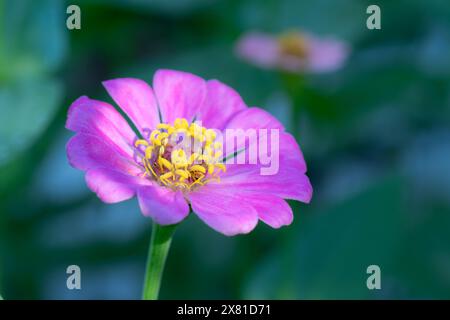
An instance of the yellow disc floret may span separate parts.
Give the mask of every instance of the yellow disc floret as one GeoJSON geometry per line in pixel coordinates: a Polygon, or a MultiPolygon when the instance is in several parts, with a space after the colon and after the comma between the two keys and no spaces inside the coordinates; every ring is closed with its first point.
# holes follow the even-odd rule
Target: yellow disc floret
{"type": "Polygon", "coordinates": [[[173,124],[161,123],[152,131],[147,139],[140,139],[135,142],[135,147],[141,151],[142,162],[146,172],[145,175],[156,180],[159,183],[174,190],[188,191],[205,184],[212,180],[219,180],[218,172],[222,171],[225,172],[226,168],[222,161],[222,144],[216,140],[216,134],[214,130],[207,129],[195,122],[189,123],[185,118],[177,118],[173,124]]]}
{"type": "Polygon", "coordinates": [[[309,51],[308,42],[305,36],[301,32],[295,31],[290,31],[280,35],[278,39],[280,49],[282,53],[288,55],[293,56],[299,58],[307,58],[309,51]]]}

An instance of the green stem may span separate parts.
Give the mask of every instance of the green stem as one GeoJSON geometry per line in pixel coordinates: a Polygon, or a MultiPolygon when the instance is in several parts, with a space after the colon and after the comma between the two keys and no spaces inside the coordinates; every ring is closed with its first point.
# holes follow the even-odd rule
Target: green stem
{"type": "Polygon", "coordinates": [[[152,232],[148,254],[148,258],[147,262],[143,293],[143,300],[154,300],[158,299],[158,295],[165,263],[175,229],[176,225],[163,226],[153,223],[152,232]]]}
{"type": "Polygon", "coordinates": [[[305,80],[303,75],[294,73],[289,73],[285,72],[281,74],[283,84],[287,92],[293,103],[292,128],[294,134],[297,138],[299,135],[299,126],[302,114],[302,112],[305,108],[305,80]]]}

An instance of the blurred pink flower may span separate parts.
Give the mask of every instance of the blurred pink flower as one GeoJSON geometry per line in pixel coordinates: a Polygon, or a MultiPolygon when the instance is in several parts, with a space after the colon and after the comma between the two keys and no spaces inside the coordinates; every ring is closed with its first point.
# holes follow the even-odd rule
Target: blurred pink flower
{"type": "Polygon", "coordinates": [[[350,50],[349,46],[342,41],[332,38],[319,38],[310,34],[304,33],[297,31],[290,31],[277,36],[259,32],[250,32],[242,36],[238,41],[236,45],[236,52],[238,56],[247,61],[263,68],[272,69],[279,69],[292,72],[305,72],[318,73],[335,71],[343,65],[349,54],[350,50]]]}
{"type": "Polygon", "coordinates": [[[105,81],[104,86],[113,99],[134,124],[139,132],[139,136],[133,131],[127,122],[112,105],[83,96],[76,100],[69,109],[66,127],[77,134],[67,143],[67,153],[70,164],[74,167],[86,171],[87,186],[105,203],[116,203],[136,196],[143,214],[150,217],[158,224],[167,225],[179,223],[189,214],[191,207],[196,215],[212,228],[226,235],[232,235],[250,232],[256,225],[259,219],[274,228],[290,224],[293,218],[292,211],[285,199],[309,202],[312,195],[312,187],[306,174],[306,165],[301,151],[292,135],[286,132],[280,122],[264,110],[247,106],[236,91],[215,79],[207,81],[190,73],[169,70],[158,70],[153,77],[153,88],[140,79],[124,78],[105,81]],[[260,175],[261,164],[230,164],[215,160],[234,155],[242,149],[242,144],[222,155],[222,144],[217,141],[215,130],[206,128],[212,128],[223,131],[227,129],[276,129],[279,134],[279,171],[272,175],[260,175]],[[177,146],[181,137],[187,137],[186,141],[199,142],[198,148],[189,153],[177,146]]]}

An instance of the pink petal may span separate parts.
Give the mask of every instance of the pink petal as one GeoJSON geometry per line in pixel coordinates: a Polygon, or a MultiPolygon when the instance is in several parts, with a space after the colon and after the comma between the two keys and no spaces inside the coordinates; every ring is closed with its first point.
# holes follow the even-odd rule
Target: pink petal
{"type": "Polygon", "coordinates": [[[249,191],[253,192],[271,194],[283,198],[296,200],[308,203],[312,196],[312,187],[308,177],[305,174],[307,167],[301,151],[293,136],[287,133],[281,133],[280,137],[278,167],[278,173],[271,175],[261,175],[261,164],[227,164],[227,172],[221,175],[221,181],[217,183],[212,182],[203,188],[207,188],[210,185],[217,185],[224,188],[234,188],[240,192],[249,191]]]}
{"type": "Polygon", "coordinates": [[[252,107],[241,111],[233,116],[227,124],[226,127],[228,129],[257,129],[261,128],[276,129],[284,130],[283,126],[276,118],[266,111],[260,108],[252,107]]]}
{"type": "Polygon", "coordinates": [[[307,171],[307,166],[302,152],[295,138],[290,134],[285,132],[285,133],[280,134],[280,142],[279,146],[280,160],[280,166],[283,166],[287,168],[291,168],[299,172],[304,173],[307,171]]]}
{"type": "MultiPolygon", "coordinates": [[[[217,184],[224,188],[233,188],[239,192],[250,191],[258,193],[264,193],[274,195],[286,199],[298,200],[306,203],[310,202],[312,195],[312,187],[308,177],[303,173],[299,169],[297,165],[291,163],[287,165],[280,164],[278,173],[274,175],[261,175],[259,165],[227,165],[227,173],[221,176],[221,181],[217,184]]],[[[212,185],[215,183],[209,183],[212,185]]]]}
{"type": "Polygon", "coordinates": [[[137,175],[143,171],[140,167],[136,165],[132,158],[122,155],[115,150],[113,145],[109,141],[101,139],[97,136],[80,133],[71,138],[67,144],[66,149],[69,162],[73,167],[83,170],[93,169],[94,168],[107,168],[111,170],[133,175],[137,175]]]}
{"type": "Polygon", "coordinates": [[[102,82],[104,86],[110,95],[114,100],[133,122],[144,137],[145,133],[155,128],[160,121],[159,116],[157,103],[152,89],[146,82],[138,79],[128,78],[120,78],[102,82]]]}
{"type": "Polygon", "coordinates": [[[114,150],[125,156],[133,157],[134,153],[133,143],[136,138],[136,136],[122,116],[111,105],[101,101],[93,100],[83,96],[73,102],[68,111],[68,116],[66,124],[66,128],[73,131],[81,133],[95,136],[104,141],[114,148],[114,150]]]}
{"type": "Polygon", "coordinates": [[[236,51],[237,55],[243,59],[249,62],[264,68],[271,68],[276,67],[278,60],[279,56],[279,52],[277,39],[273,36],[266,34],[258,32],[251,32],[246,34],[237,42],[236,51]]]}
{"type": "Polygon", "coordinates": [[[230,188],[218,190],[213,189],[209,190],[203,187],[189,194],[189,199],[193,210],[196,215],[213,229],[228,236],[248,233],[255,228],[258,221],[258,213],[252,206],[246,203],[246,198],[235,192],[230,188]]]}
{"type": "Polygon", "coordinates": [[[103,201],[107,203],[115,203],[130,199],[135,195],[137,188],[141,185],[148,185],[152,183],[149,180],[142,178],[132,176],[108,169],[104,168],[97,168],[88,170],[85,177],[88,187],[103,201]]]}
{"type": "Polygon", "coordinates": [[[235,114],[226,125],[224,147],[224,155],[229,156],[234,152],[235,152],[244,148],[251,150],[252,143],[259,143],[260,129],[269,129],[266,133],[270,142],[271,129],[279,130],[279,132],[284,131],[284,127],[278,120],[265,110],[255,107],[250,107],[235,114]],[[249,130],[253,131],[256,139],[250,140],[250,133],[243,139],[235,139],[233,134],[229,132],[235,130],[235,135],[239,133],[238,129],[243,130],[241,134],[245,135],[246,131],[249,130]]]}
{"type": "Polygon", "coordinates": [[[181,221],[189,214],[189,207],[181,192],[175,192],[167,188],[156,186],[146,186],[138,189],[137,195],[142,213],[146,216],[152,217],[155,222],[162,225],[167,225],[179,223],[181,221]]]}
{"type": "Polygon", "coordinates": [[[213,185],[206,185],[204,192],[216,194],[220,197],[230,194],[239,194],[242,198],[245,204],[253,207],[257,212],[259,219],[274,228],[279,228],[286,225],[290,225],[293,220],[293,214],[292,210],[285,200],[281,199],[280,197],[265,193],[255,193],[250,190],[242,189],[235,190],[234,188],[227,186],[221,186],[220,183],[213,185]]]}
{"type": "Polygon", "coordinates": [[[334,71],[342,67],[350,52],[349,46],[343,42],[332,38],[328,38],[320,39],[310,36],[309,42],[311,49],[308,62],[308,67],[309,71],[316,72],[329,72],[334,71]]]}
{"type": "Polygon", "coordinates": [[[248,198],[248,203],[252,205],[258,213],[258,218],[268,225],[273,228],[279,228],[283,226],[286,226],[291,224],[293,220],[293,213],[291,208],[286,201],[278,197],[265,194],[255,194],[248,198]]]}
{"type": "MultiPolygon", "coordinates": [[[[227,164],[227,172],[221,176],[220,186],[236,188],[241,191],[250,191],[271,194],[282,198],[293,199],[308,203],[312,196],[312,188],[309,180],[305,173],[307,168],[303,155],[298,145],[293,136],[288,133],[282,131],[283,127],[281,123],[268,113],[261,109],[257,108],[250,108],[240,112],[234,117],[230,121],[227,125],[227,129],[231,128],[236,129],[258,129],[262,128],[280,130],[278,145],[268,145],[267,151],[271,151],[273,147],[278,147],[279,151],[279,157],[273,160],[277,162],[278,172],[272,175],[262,175],[261,172],[262,165],[260,163],[254,164],[227,164]]],[[[241,143],[236,146],[235,150],[239,150],[246,146],[245,152],[251,153],[252,148],[247,141],[245,146],[241,143]]],[[[246,157],[248,161],[260,155],[251,154],[246,157]]],[[[230,143],[229,136],[225,144],[225,151],[230,143]]],[[[229,160],[236,161],[236,157],[229,160]]]]}
{"type": "Polygon", "coordinates": [[[209,80],[207,83],[207,95],[204,104],[199,112],[198,118],[202,121],[202,125],[208,128],[217,129],[219,130],[223,129],[227,121],[237,112],[248,108],[238,93],[230,87],[217,80],[209,80]]]}
{"type": "Polygon", "coordinates": [[[154,74],[153,85],[162,117],[164,122],[171,123],[177,118],[185,118],[189,121],[193,120],[202,104],[206,96],[206,84],[203,79],[195,75],[181,71],[167,70],[160,69],[154,74]]]}

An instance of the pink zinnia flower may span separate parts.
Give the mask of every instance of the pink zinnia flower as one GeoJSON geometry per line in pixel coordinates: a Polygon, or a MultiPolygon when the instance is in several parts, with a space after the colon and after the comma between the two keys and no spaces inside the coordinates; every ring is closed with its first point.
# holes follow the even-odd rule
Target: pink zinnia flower
{"type": "Polygon", "coordinates": [[[264,68],[273,69],[279,69],[292,72],[306,72],[317,73],[334,71],[338,69],[343,65],[349,54],[349,47],[343,42],[333,38],[319,38],[310,34],[297,31],[290,31],[277,36],[259,32],[250,32],[246,34],[239,39],[236,46],[237,54],[246,61],[264,68]]]}
{"type": "Polygon", "coordinates": [[[83,96],[76,100],[69,109],[66,127],[77,134],[67,143],[67,153],[71,166],[86,171],[87,186],[105,203],[116,203],[136,196],[143,214],[152,218],[157,224],[166,225],[179,223],[192,211],[209,226],[226,235],[232,235],[250,232],[256,225],[259,219],[274,228],[290,224],[293,218],[292,210],[284,199],[292,199],[308,203],[312,195],[312,188],[306,174],[306,165],[300,149],[292,135],[284,131],[282,124],[265,111],[255,107],[248,108],[237,92],[217,80],[205,80],[192,74],[169,70],[159,70],[154,75],[153,88],[142,80],[127,78],[110,80],[103,83],[107,91],[140,133],[136,135],[127,122],[112,105],[83,96]],[[222,154],[222,146],[217,135],[225,129],[279,129],[279,171],[272,175],[262,175],[260,171],[263,166],[259,162],[252,164],[230,164],[216,160],[228,159],[242,150],[242,143],[236,145],[234,151],[222,154]],[[190,152],[177,146],[182,138],[199,143],[198,148],[190,152]]]}

